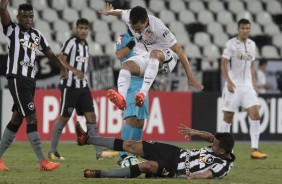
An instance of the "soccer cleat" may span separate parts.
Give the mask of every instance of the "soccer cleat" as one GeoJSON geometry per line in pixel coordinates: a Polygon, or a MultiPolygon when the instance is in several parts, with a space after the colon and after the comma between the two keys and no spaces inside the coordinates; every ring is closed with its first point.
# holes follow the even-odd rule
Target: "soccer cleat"
{"type": "Polygon", "coordinates": [[[9,168],[5,166],[4,162],[3,164],[2,158],[0,158],[0,170],[6,171],[10,169],[9,168]]]}
{"type": "Polygon", "coordinates": [[[48,154],[48,158],[52,159],[53,160],[65,160],[65,158],[61,156],[60,155],[57,151],[55,152],[49,152],[48,154]]]}
{"type": "Polygon", "coordinates": [[[126,108],[126,102],[123,96],[119,94],[119,93],[112,89],[109,89],[107,92],[107,96],[110,100],[113,103],[121,110],[125,110],[126,108]]]}
{"type": "Polygon", "coordinates": [[[44,160],[40,162],[40,171],[50,171],[54,170],[60,166],[60,165],[59,163],[55,163],[47,160],[44,160]]]}
{"type": "Polygon", "coordinates": [[[109,159],[115,157],[119,155],[119,152],[115,151],[110,151],[104,150],[104,151],[97,153],[96,156],[97,160],[101,160],[105,158],[109,159]]]}
{"type": "Polygon", "coordinates": [[[101,176],[101,171],[99,170],[85,169],[84,172],[84,177],[87,178],[100,178],[101,176]]]}
{"type": "Polygon", "coordinates": [[[264,159],[268,157],[268,155],[259,151],[255,149],[251,152],[251,158],[254,159],[264,159]]]}
{"type": "Polygon", "coordinates": [[[77,144],[80,146],[87,144],[87,142],[86,144],[88,138],[89,138],[88,134],[84,131],[79,122],[77,121],[75,125],[75,130],[77,138],[77,144]]]}
{"type": "Polygon", "coordinates": [[[136,104],[138,107],[142,107],[144,103],[145,97],[146,96],[142,93],[137,93],[134,97],[136,104]]]}

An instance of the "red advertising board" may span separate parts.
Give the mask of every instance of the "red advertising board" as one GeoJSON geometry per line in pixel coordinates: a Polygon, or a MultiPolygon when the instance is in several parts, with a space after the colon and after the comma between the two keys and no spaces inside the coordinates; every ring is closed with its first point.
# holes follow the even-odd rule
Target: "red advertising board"
{"type": "MultiPolygon", "coordinates": [[[[180,135],[177,128],[181,123],[191,127],[192,98],[192,94],[187,92],[150,92],[149,97],[149,118],[146,122],[144,129],[143,139],[146,140],[180,141],[185,141],[184,136],[180,135]]],[[[54,124],[59,115],[60,109],[60,90],[37,90],[35,96],[36,109],[38,116],[38,130],[42,141],[50,141],[54,124]]],[[[94,105],[99,127],[99,134],[102,136],[120,138],[120,135],[123,124],[122,111],[118,110],[106,97],[106,91],[92,91],[94,105]]],[[[74,123],[78,120],[85,122],[83,118],[73,115],[62,133],[61,140],[66,140],[68,141],[75,140],[75,136],[74,123]]],[[[26,123],[24,123],[17,135],[16,139],[22,141],[27,140],[26,131],[26,123]]]]}

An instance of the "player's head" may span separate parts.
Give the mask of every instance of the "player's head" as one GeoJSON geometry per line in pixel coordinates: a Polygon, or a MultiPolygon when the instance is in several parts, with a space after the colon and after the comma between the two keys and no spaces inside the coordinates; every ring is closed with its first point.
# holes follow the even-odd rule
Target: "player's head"
{"type": "Polygon", "coordinates": [[[249,36],[251,29],[251,24],[249,20],[244,18],[242,20],[241,18],[238,22],[237,30],[238,32],[238,36],[240,40],[246,40],[249,36]]]}
{"type": "Polygon", "coordinates": [[[215,137],[212,147],[215,154],[219,155],[223,155],[225,153],[229,154],[230,153],[231,153],[235,143],[234,138],[232,134],[227,132],[223,132],[221,133],[217,133],[213,136],[215,137]]]}
{"type": "Polygon", "coordinates": [[[129,19],[131,27],[136,33],[142,33],[144,30],[148,25],[148,20],[149,22],[148,15],[146,9],[140,6],[137,6],[131,9],[129,19]]]}
{"type": "Polygon", "coordinates": [[[87,37],[89,32],[89,21],[85,18],[81,18],[76,21],[76,25],[75,32],[77,37],[82,40],[86,40],[87,37]]]}
{"type": "Polygon", "coordinates": [[[30,4],[26,4],[28,3],[19,5],[18,9],[18,13],[17,18],[19,25],[21,25],[25,30],[29,30],[32,26],[34,16],[33,11],[33,6],[30,4]]]}

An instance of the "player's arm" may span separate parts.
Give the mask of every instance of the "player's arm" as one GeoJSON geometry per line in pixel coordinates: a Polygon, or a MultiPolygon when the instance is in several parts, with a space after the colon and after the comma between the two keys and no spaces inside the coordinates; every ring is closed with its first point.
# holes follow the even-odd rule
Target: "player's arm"
{"type": "Polygon", "coordinates": [[[117,58],[121,60],[122,59],[128,55],[135,45],[135,41],[132,39],[133,40],[129,41],[125,47],[123,47],[115,52],[115,53],[117,57],[117,58]]]}
{"type": "Polygon", "coordinates": [[[229,91],[233,93],[236,87],[230,78],[228,74],[228,71],[227,66],[229,63],[230,62],[229,59],[228,59],[224,57],[222,57],[221,60],[221,72],[223,76],[227,83],[227,87],[229,91]]]}
{"type": "Polygon", "coordinates": [[[177,41],[173,46],[170,47],[171,50],[175,52],[178,56],[181,63],[185,71],[186,75],[188,79],[188,84],[194,87],[199,90],[201,90],[203,89],[203,85],[196,80],[194,76],[190,66],[189,61],[184,52],[183,49],[177,41]]]}
{"type": "Polygon", "coordinates": [[[214,139],[214,135],[208,132],[202,131],[201,131],[194,129],[188,127],[182,124],[178,127],[179,133],[180,133],[186,136],[185,137],[185,138],[198,137],[211,143],[212,143],[214,139]]]}
{"type": "Polygon", "coordinates": [[[0,12],[1,22],[3,26],[6,26],[10,24],[11,20],[10,14],[9,13],[7,9],[7,6],[9,2],[9,0],[1,0],[0,5],[0,12]]]}
{"type": "Polygon", "coordinates": [[[189,179],[212,179],[214,178],[211,170],[208,170],[202,173],[194,173],[196,174],[191,173],[186,177],[189,179]]]}
{"type": "Polygon", "coordinates": [[[122,15],[123,10],[119,9],[113,9],[115,8],[111,5],[113,4],[106,3],[105,7],[104,5],[104,10],[98,12],[100,13],[100,14],[108,16],[109,15],[115,16],[120,18],[122,15]]]}
{"type": "Polygon", "coordinates": [[[83,72],[79,70],[74,67],[70,66],[67,61],[67,56],[62,54],[57,58],[60,60],[60,61],[64,66],[66,68],[74,73],[74,75],[76,75],[79,79],[83,79],[84,78],[84,74],[83,72]]]}

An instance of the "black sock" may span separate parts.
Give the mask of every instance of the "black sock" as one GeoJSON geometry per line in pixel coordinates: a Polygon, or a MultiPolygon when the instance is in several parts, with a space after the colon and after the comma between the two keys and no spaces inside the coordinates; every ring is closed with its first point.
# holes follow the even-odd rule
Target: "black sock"
{"type": "Polygon", "coordinates": [[[115,139],[114,142],[114,149],[112,150],[120,151],[124,151],[123,148],[123,143],[124,141],[120,139],[115,139]]]}

